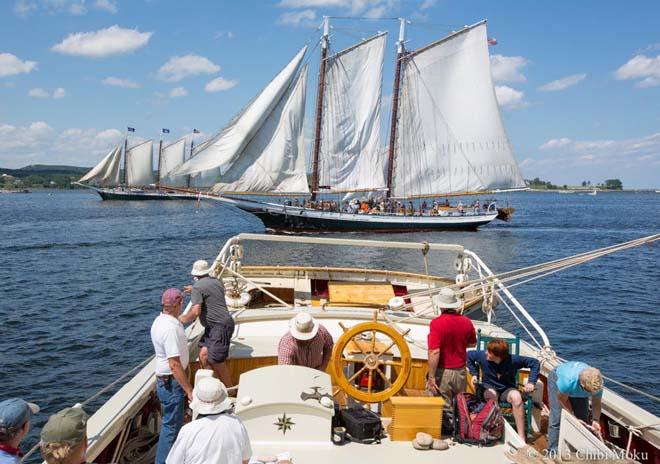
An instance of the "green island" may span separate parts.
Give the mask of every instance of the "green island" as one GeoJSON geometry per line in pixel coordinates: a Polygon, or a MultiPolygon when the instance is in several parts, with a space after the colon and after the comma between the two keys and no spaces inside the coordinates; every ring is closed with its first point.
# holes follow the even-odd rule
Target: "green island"
{"type": "Polygon", "coordinates": [[[55,189],[67,189],[80,188],[71,184],[82,177],[90,168],[86,167],[67,166],[57,165],[30,165],[19,169],[12,169],[0,168],[0,189],[7,190],[38,189],[44,188],[55,189]]]}

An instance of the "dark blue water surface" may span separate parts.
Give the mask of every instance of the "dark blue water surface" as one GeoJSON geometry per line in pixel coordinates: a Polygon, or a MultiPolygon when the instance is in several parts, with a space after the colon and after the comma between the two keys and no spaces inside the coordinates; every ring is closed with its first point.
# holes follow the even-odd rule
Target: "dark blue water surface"
{"type": "MultiPolygon", "coordinates": [[[[104,202],[94,193],[83,191],[40,191],[28,195],[0,195],[0,314],[2,322],[0,337],[0,398],[19,396],[41,404],[43,412],[34,419],[38,430],[49,414],[87,398],[151,354],[149,327],[159,310],[159,296],[163,289],[188,283],[188,272],[194,259],[213,259],[227,238],[241,232],[263,232],[263,223],[249,214],[216,204],[189,202],[104,202]]],[[[657,354],[660,323],[660,243],[615,254],[515,288],[513,293],[545,329],[560,357],[585,361],[602,369],[605,374],[657,395],[660,391],[660,367],[657,354]]],[[[548,193],[521,193],[502,197],[517,209],[513,223],[495,222],[475,232],[408,233],[391,235],[369,234],[337,234],[354,238],[459,243],[476,252],[497,273],[660,232],[660,194],[602,193],[596,196],[548,193]]],[[[329,263],[422,271],[420,256],[391,251],[365,250],[350,256],[347,249],[330,248],[322,252],[305,246],[294,253],[263,244],[249,246],[247,261],[264,263],[293,262],[304,264],[329,263]]],[[[660,414],[660,404],[612,387],[655,414],[660,414]]],[[[499,322],[513,328],[504,308],[499,308],[499,322]]],[[[432,258],[431,269],[438,272],[445,267],[432,258]]],[[[32,433],[26,448],[34,442],[36,434],[32,433]]],[[[106,397],[91,405],[93,411],[106,397]]]]}

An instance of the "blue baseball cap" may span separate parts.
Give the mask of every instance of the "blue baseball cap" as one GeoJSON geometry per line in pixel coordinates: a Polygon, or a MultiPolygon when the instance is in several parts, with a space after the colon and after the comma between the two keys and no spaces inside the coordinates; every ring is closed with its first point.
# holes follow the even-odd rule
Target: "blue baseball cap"
{"type": "Polygon", "coordinates": [[[8,429],[16,429],[22,427],[32,416],[40,411],[39,406],[33,403],[30,403],[18,398],[12,398],[0,402],[0,427],[8,429]]]}

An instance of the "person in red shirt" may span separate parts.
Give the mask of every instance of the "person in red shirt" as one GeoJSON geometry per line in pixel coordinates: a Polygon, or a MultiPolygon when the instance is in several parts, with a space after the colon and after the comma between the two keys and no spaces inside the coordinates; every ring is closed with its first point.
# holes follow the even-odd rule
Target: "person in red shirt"
{"type": "Polygon", "coordinates": [[[467,348],[476,345],[476,332],[471,320],[457,311],[462,305],[451,288],[444,287],[434,298],[434,302],[441,310],[441,315],[431,321],[428,339],[428,356],[427,393],[434,396],[441,396],[445,401],[445,408],[452,408],[454,395],[465,391],[467,380],[466,362],[467,348]]]}

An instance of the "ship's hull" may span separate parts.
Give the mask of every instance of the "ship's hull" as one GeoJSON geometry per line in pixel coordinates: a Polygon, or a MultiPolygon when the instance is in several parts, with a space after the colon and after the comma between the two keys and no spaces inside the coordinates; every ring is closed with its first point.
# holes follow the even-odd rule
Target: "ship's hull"
{"type": "Polygon", "coordinates": [[[195,200],[199,197],[193,194],[173,192],[162,190],[156,190],[150,191],[144,190],[129,190],[111,189],[97,188],[86,186],[95,191],[103,200],[112,201],[142,201],[165,200],[195,200]]]}
{"type": "Polygon", "coordinates": [[[498,212],[494,211],[448,215],[414,215],[361,214],[321,211],[311,209],[229,197],[211,197],[220,201],[231,204],[258,217],[267,228],[279,231],[307,231],[311,232],[340,231],[404,232],[415,231],[444,230],[475,230],[479,227],[489,223],[497,217],[498,212]]]}

